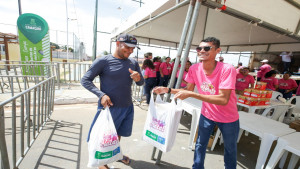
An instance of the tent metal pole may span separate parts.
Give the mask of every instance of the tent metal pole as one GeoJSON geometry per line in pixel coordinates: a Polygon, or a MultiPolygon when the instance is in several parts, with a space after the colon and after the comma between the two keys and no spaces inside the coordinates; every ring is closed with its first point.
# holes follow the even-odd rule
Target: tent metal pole
{"type": "MultiPolygon", "coordinates": [[[[195,1],[197,0],[191,0],[190,3],[187,13],[186,19],[185,22],[182,33],[177,54],[170,81],[169,86],[169,87],[174,85],[175,77],[177,72],[177,68],[179,64],[180,60],[184,45],[186,38],[186,37],[189,27],[193,12],[195,5],[195,1]]],[[[156,160],[156,164],[160,164],[161,157],[162,155],[162,151],[159,151],[158,156],[156,160]]],[[[156,150],[155,146],[153,149],[152,158],[153,160],[155,155],[156,150]]],[[[170,94],[168,94],[166,99],[165,97],[164,100],[165,101],[169,101],[170,99],[170,94]]]]}
{"type": "Polygon", "coordinates": [[[185,68],[186,63],[189,53],[193,38],[195,30],[198,17],[200,10],[202,0],[197,0],[195,7],[191,24],[188,34],[188,38],[186,43],[184,56],[182,62],[180,70],[177,81],[176,88],[179,88],[182,80],[182,78],[185,68]]]}
{"type": "MultiPolygon", "coordinates": [[[[168,88],[169,86],[171,89],[174,85],[177,72],[177,69],[180,62],[182,53],[186,39],[188,31],[190,26],[193,13],[194,8],[195,6],[196,0],[192,0],[191,2],[190,0],[190,4],[188,9],[186,18],[182,33],[180,41],[179,46],[177,53],[175,62],[172,73],[168,88]]],[[[170,99],[170,95],[169,93],[165,99],[164,97],[165,101],[169,101],[170,99]]]]}

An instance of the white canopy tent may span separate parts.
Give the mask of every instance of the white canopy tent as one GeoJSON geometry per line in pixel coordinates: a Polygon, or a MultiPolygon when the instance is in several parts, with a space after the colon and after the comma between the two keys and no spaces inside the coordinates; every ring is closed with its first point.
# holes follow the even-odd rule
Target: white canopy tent
{"type": "MultiPolygon", "coordinates": [[[[158,6],[144,9],[143,8],[133,16],[121,27],[114,30],[112,39],[114,39],[121,33],[129,33],[136,36],[139,43],[178,48],[177,58],[179,59],[183,48],[184,41],[188,49],[192,49],[199,45],[200,41],[205,38],[211,36],[217,37],[221,42],[221,47],[223,52],[232,51],[274,52],[289,51],[300,52],[300,0],[227,0],[225,10],[219,10],[225,3],[221,0],[197,0],[196,5],[189,5],[189,0],[184,1],[177,4],[178,0],[170,0],[168,1],[160,1],[158,6]],[[191,6],[195,6],[193,17],[192,22],[187,22],[191,6]],[[199,17],[194,17],[196,12],[199,17]],[[182,38],[188,35],[188,39],[182,38]],[[200,9],[198,3],[201,2],[200,9]],[[191,28],[186,28],[187,24],[191,28]],[[188,34],[185,30],[189,29],[188,34]],[[190,35],[193,35],[191,40],[190,35]]],[[[182,62],[181,68],[176,86],[177,89],[180,85],[188,53],[185,53],[182,62]]],[[[174,70],[168,87],[173,87],[174,80],[179,62],[176,58],[174,70]]],[[[160,163],[161,151],[157,158],[157,163],[160,163]]],[[[151,157],[153,158],[155,154],[155,148],[151,157]]]]}
{"type": "MultiPolygon", "coordinates": [[[[211,36],[217,37],[221,42],[222,51],[244,51],[267,52],[294,51],[300,51],[300,0],[296,0],[292,3],[282,0],[250,0],[252,1],[230,0],[226,0],[226,10],[218,10],[225,2],[219,3],[212,0],[203,0],[198,17],[195,31],[192,42],[192,49],[199,44],[203,38],[211,36]]],[[[158,6],[146,9],[142,8],[135,15],[131,16],[123,26],[116,29],[113,33],[113,39],[119,34],[125,32],[135,35],[138,39],[139,43],[172,47],[177,48],[179,43],[186,17],[189,5],[189,0],[176,4],[175,0],[155,2],[153,3],[160,3],[158,6]]]]}

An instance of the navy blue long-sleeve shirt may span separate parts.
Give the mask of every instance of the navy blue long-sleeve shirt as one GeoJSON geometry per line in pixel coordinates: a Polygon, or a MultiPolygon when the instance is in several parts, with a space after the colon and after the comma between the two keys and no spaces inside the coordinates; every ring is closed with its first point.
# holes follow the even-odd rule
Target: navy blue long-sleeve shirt
{"type": "Polygon", "coordinates": [[[107,55],[102,57],[95,60],[90,68],[83,77],[81,81],[82,86],[88,90],[96,95],[99,99],[100,104],[101,97],[105,95],[109,96],[112,102],[114,107],[127,107],[132,104],[131,91],[131,86],[133,81],[130,76],[129,67],[134,71],[137,71],[141,76],[141,80],[135,83],[140,86],[144,84],[144,80],[141,74],[140,68],[137,61],[132,58],[124,59],[119,59],[111,55],[107,55]],[[94,85],[93,81],[96,76],[100,76],[100,90],[94,85]]]}

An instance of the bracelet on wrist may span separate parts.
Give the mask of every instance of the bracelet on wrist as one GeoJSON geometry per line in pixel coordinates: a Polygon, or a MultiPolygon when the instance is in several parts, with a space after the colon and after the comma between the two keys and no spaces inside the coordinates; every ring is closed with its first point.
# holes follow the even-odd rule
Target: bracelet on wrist
{"type": "Polygon", "coordinates": [[[166,93],[171,93],[171,88],[168,88],[168,92],[166,93]]]}

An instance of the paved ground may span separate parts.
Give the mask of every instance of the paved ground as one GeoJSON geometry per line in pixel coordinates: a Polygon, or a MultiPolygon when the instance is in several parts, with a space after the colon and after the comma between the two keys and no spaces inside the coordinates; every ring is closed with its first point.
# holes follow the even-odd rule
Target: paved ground
{"type": "MultiPolygon", "coordinates": [[[[19,169],[58,169],[62,168],[71,169],[85,169],[88,161],[88,153],[86,139],[89,127],[95,113],[96,113],[97,99],[94,95],[79,87],[71,89],[63,89],[56,91],[56,95],[54,111],[51,117],[52,120],[48,122],[46,126],[37,139],[20,165],[19,169]]],[[[141,140],[142,136],[142,132],[147,112],[147,106],[135,106],[135,114],[133,132],[131,137],[121,139],[121,148],[124,154],[128,155],[132,160],[131,166],[127,166],[119,162],[115,162],[109,165],[111,168],[138,169],[182,169],[191,168],[193,161],[193,156],[194,152],[188,149],[188,144],[191,116],[189,115],[182,116],[174,146],[170,152],[163,154],[160,165],[156,165],[155,161],[151,160],[151,156],[153,147],[147,143],[141,140]]],[[[258,154],[258,150],[260,143],[258,137],[250,134],[247,136],[243,136],[238,145],[238,169],[251,169],[255,168],[256,159],[258,154]]],[[[207,150],[205,165],[207,169],[220,169],[224,168],[223,155],[223,145],[217,145],[214,151],[207,150]]]]}

